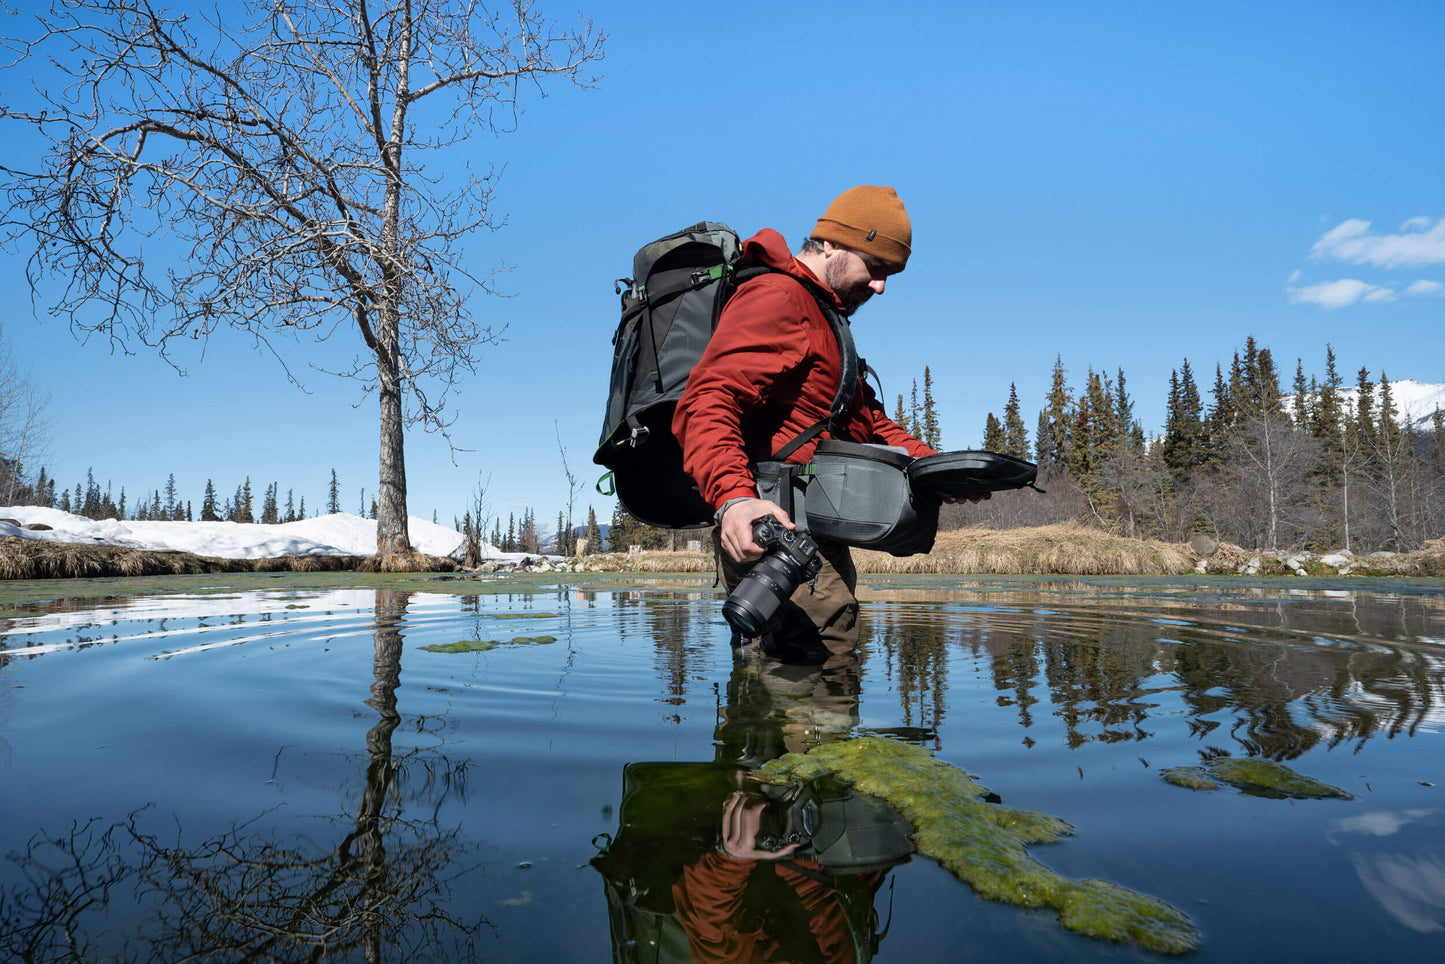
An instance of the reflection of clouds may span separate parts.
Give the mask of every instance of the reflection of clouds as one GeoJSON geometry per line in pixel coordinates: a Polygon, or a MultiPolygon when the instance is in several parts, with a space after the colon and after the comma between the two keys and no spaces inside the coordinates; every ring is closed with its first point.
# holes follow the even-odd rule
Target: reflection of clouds
{"type": "MultiPolygon", "coordinates": [[[[1353,851],[1350,859],[1362,885],[1390,916],[1405,926],[1423,933],[1445,931],[1445,857],[1433,846],[1406,853],[1377,853],[1353,851]]],[[[1440,815],[1437,809],[1409,809],[1397,811],[1376,811],[1332,821],[1329,836],[1333,843],[1336,834],[1350,834],[1369,837],[1393,837],[1408,826],[1416,838],[1435,839],[1432,827],[1415,826],[1440,815]]],[[[1397,846],[1408,846],[1412,833],[1407,833],[1397,846]]]]}
{"type": "Polygon", "coordinates": [[[1355,833],[1373,836],[1390,836],[1398,832],[1403,826],[1421,820],[1435,812],[1431,810],[1419,810],[1414,809],[1397,812],[1387,811],[1379,811],[1334,821],[1331,826],[1331,830],[1346,833],[1355,833]]]}
{"type": "Polygon", "coordinates": [[[1437,852],[1414,855],[1352,853],[1351,860],[1363,886],[1393,918],[1405,926],[1422,933],[1445,931],[1445,860],[1437,852]]]}

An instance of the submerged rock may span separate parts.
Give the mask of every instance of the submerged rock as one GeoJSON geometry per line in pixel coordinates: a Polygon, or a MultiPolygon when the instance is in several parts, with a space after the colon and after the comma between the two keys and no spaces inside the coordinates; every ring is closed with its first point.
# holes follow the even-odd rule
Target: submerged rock
{"type": "Polygon", "coordinates": [[[1311,778],[1277,762],[1256,758],[1221,757],[1206,761],[1201,767],[1178,767],[1164,770],[1160,773],[1166,781],[1195,790],[1214,790],[1226,783],[1246,792],[1269,796],[1304,798],[1334,798],[1353,799],[1353,795],[1339,788],[1311,778]]]}
{"type": "Polygon", "coordinates": [[[1059,912],[1062,926],[1090,937],[1136,944],[1159,953],[1182,953],[1198,946],[1198,933],[1186,915],[1163,902],[1101,880],[1068,880],[1027,854],[1026,845],[1054,842],[1074,829],[1058,817],[986,803],[987,789],[917,746],[879,738],[862,738],[822,745],[804,753],[792,753],[766,763],[759,772],[763,779],[776,783],[810,779],[832,772],[862,793],[888,801],[914,825],[917,851],[935,860],[985,898],[1031,908],[1050,906],[1059,912]]]}
{"type": "Polygon", "coordinates": [[[507,643],[497,640],[465,640],[447,644],[435,644],[420,647],[423,651],[448,654],[475,652],[486,652],[496,648],[517,646],[550,644],[556,642],[556,638],[551,636],[539,636],[535,637],[516,637],[507,643]]]}
{"type": "Polygon", "coordinates": [[[1220,788],[1223,784],[1211,778],[1204,769],[1197,767],[1176,767],[1162,770],[1161,775],[1167,782],[1193,790],[1212,790],[1220,788]]]}

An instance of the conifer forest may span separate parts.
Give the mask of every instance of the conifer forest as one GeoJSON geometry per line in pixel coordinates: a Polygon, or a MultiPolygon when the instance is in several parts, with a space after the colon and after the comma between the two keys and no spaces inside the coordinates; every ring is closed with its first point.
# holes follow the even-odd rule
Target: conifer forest
{"type": "MultiPolygon", "coordinates": [[[[1402,414],[1387,374],[1360,367],[1348,382],[1331,347],[1325,346],[1322,372],[1307,375],[1299,359],[1287,391],[1272,352],[1250,338],[1228,363],[1217,363],[1206,389],[1187,357],[1170,373],[1163,429],[1149,434],[1136,417],[1125,373],[1088,370],[1075,382],[1059,356],[1030,432],[1024,402],[1013,385],[998,415],[988,411],[978,434],[945,426],[935,402],[931,369],[895,400],[893,418],[917,437],[940,450],[980,448],[1025,458],[1039,465],[1039,491],[1006,492],[982,504],[944,506],[943,528],[972,525],[1003,529],[1078,520],[1120,535],[1180,542],[1201,534],[1250,548],[1407,552],[1445,534],[1445,412],[1402,414]]],[[[282,523],[308,517],[306,497],[273,481],[254,492],[250,476],[223,494],[210,479],[198,499],[178,493],[174,473],[160,486],[129,490],[97,482],[94,471],[72,485],[59,484],[42,466],[31,475],[22,459],[0,451],[0,505],[42,504],[94,519],[180,520],[282,523]]],[[[628,547],[680,549],[705,534],[654,529],[615,506],[606,534],[590,507],[585,527],[573,525],[572,505],[558,512],[555,532],[545,532],[533,508],[494,517],[476,493],[466,511],[452,523],[479,549],[483,540],[506,552],[571,551],[582,535],[588,553],[628,547]]],[[[322,501],[309,514],[349,511],[376,518],[376,496],[360,489],[356,504],[343,497],[333,469],[322,501]]]]}

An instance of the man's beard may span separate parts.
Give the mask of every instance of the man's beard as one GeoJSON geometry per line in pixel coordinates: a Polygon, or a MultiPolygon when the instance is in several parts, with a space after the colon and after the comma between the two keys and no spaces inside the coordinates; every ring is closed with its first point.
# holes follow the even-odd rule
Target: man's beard
{"type": "Polygon", "coordinates": [[[834,292],[843,306],[844,314],[849,317],[874,294],[868,281],[850,284],[842,276],[844,267],[839,263],[830,259],[825,265],[825,281],[834,292]]]}

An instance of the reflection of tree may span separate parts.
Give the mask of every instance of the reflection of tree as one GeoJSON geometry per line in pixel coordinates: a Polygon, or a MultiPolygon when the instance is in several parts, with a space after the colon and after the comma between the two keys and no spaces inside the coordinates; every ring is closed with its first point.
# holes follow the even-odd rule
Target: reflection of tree
{"type": "Polygon", "coordinates": [[[1440,636],[1439,597],[1367,593],[1251,600],[1242,593],[1203,602],[1197,594],[1164,595],[1152,586],[1115,586],[1106,594],[1086,585],[1037,583],[1037,591],[1008,592],[981,585],[979,592],[878,593],[894,606],[870,607],[870,647],[887,655],[889,673],[897,680],[904,717],[923,716],[930,695],[936,724],[946,708],[946,660],[957,655],[957,645],[989,655],[999,706],[1017,706],[1020,725],[1027,731],[1035,725],[1039,686],[1047,686],[1051,711],[1063,725],[1068,746],[1149,738],[1148,720],[1171,692],[1185,705],[1189,729],[1200,739],[1215,731],[1227,733],[1244,752],[1276,759],[1293,759],[1314,746],[1361,742],[1379,735],[1412,734],[1429,722],[1445,719],[1445,657],[1418,639],[1440,636]],[[940,601],[940,596],[950,601],[987,603],[978,613],[895,604],[940,601]],[[1036,609],[1068,594],[1070,604],[1043,612],[1036,609]],[[1174,616],[1166,630],[1153,617],[1174,616]]]}
{"type": "MultiPolygon", "coordinates": [[[[367,703],[380,717],[367,733],[368,771],[354,823],[333,851],[297,834],[288,840],[261,826],[266,814],[193,844],[180,831],[170,845],[149,829],[146,810],[106,827],[99,818],[75,826],[64,836],[36,835],[23,853],[10,857],[21,879],[0,891],[0,946],[9,950],[4,958],[24,961],[347,960],[381,961],[389,948],[401,959],[454,960],[474,957],[472,940],[478,925],[458,920],[445,909],[453,865],[463,846],[455,830],[443,831],[435,820],[406,819],[396,791],[398,768],[391,739],[401,719],[396,703],[407,594],[379,589],[375,600],[373,682],[367,703]]],[[[440,781],[443,796],[457,784],[453,778],[440,781]]],[[[443,757],[437,769],[453,770],[443,757]]]]}
{"type": "Polygon", "coordinates": [[[882,651],[886,660],[886,672],[896,679],[905,726],[937,731],[945,718],[949,649],[946,643],[946,624],[935,627],[926,622],[919,626],[910,618],[900,618],[895,606],[875,611],[871,610],[862,622],[861,639],[863,647],[882,651]]]}

